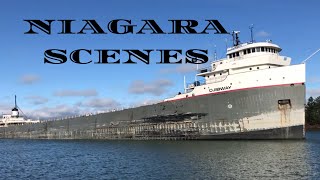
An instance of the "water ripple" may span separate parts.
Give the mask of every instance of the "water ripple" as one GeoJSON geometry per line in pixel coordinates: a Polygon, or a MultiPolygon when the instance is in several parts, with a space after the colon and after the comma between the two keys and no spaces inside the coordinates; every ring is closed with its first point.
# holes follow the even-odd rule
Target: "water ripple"
{"type": "Polygon", "coordinates": [[[0,140],[0,179],[122,179],[320,179],[320,132],[307,132],[307,140],[297,141],[124,141],[60,140],[14,140],[4,139],[0,140]]]}

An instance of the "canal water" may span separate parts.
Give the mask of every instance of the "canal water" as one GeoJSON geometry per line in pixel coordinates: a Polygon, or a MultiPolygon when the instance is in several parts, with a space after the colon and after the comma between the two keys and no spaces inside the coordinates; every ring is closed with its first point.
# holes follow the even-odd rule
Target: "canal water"
{"type": "Polygon", "coordinates": [[[110,141],[88,140],[22,140],[0,139],[0,179],[275,179],[320,179],[320,130],[306,133],[307,139],[303,140],[251,141],[137,141],[110,141]]]}

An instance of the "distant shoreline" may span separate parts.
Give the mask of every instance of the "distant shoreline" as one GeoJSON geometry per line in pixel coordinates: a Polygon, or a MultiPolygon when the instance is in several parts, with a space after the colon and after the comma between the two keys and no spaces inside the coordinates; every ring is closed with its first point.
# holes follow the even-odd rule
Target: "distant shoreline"
{"type": "Polygon", "coordinates": [[[320,124],[313,125],[307,124],[305,126],[306,131],[320,131],[320,124]]]}

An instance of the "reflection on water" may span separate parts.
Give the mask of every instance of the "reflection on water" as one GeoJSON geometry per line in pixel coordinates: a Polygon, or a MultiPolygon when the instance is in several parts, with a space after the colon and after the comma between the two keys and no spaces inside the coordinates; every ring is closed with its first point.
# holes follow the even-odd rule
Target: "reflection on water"
{"type": "Polygon", "coordinates": [[[0,140],[0,169],[1,179],[95,179],[227,179],[269,179],[273,178],[282,179],[320,179],[320,132],[307,132],[307,140],[295,141],[177,141],[92,141],[84,140],[80,141],[34,140],[0,140]]]}

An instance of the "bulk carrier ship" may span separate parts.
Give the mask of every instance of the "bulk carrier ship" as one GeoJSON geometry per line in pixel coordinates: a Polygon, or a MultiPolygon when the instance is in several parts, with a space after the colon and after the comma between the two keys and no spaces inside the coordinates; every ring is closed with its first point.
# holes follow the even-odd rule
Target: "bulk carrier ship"
{"type": "Polygon", "coordinates": [[[34,139],[38,138],[51,139],[167,139],[176,140],[225,139],[303,139],[305,135],[305,64],[290,65],[291,58],[279,55],[281,48],[270,41],[264,42],[239,43],[238,32],[234,32],[234,42],[233,47],[227,49],[226,58],[220,59],[211,63],[210,67],[197,70],[197,76],[203,77],[204,82],[196,81],[186,87],[184,92],[155,104],[91,115],[73,117],[52,121],[43,121],[39,123],[0,127],[0,138],[29,138],[34,139]]]}

